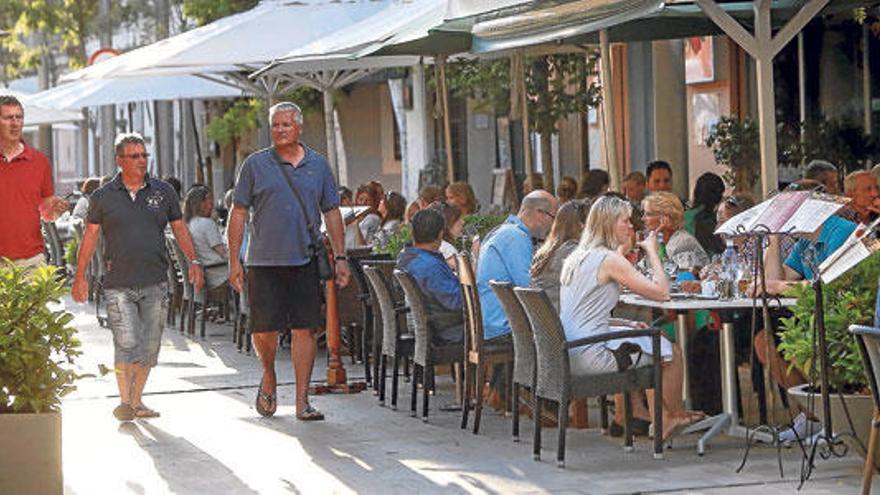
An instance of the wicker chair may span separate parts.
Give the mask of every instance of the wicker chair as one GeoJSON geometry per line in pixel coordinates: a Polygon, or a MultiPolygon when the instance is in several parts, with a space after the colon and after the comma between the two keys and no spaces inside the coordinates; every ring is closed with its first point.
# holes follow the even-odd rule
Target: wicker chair
{"type": "MultiPolygon", "coordinates": [[[[188,333],[193,338],[195,334],[195,327],[196,311],[197,307],[201,307],[200,337],[205,340],[206,334],[206,326],[207,308],[209,301],[208,295],[207,280],[203,285],[200,291],[196,292],[193,281],[189,277],[189,262],[178,242],[173,238],[166,237],[166,241],[171,245],[173,256],[179,268],[183,283],[184,291],[183,290],[184,311],[182,312],[181,327],[181,331],[184,331],[184,320],[183,316],[185,315],[188,322],[188,333]]],[[[222,263],[207,265],[203,266],[203,270],[220,266],[226,266],[226,262],[222,263]]]]}
{"type": "Polygon", "coordinates": [[[863,360],[874,404],[874,410],[868,444],[868,448],[865,458],[863,471],[862,494],[866,495],[871,492],[872,480],[875,468],[874,461],[878,444],[878,433],[880,433],[880,328],[857,325],[851,325],[848,330],[854,334],[863,360]]]}
{"type": "MultiPolygon", "coordinates": [[[[519,395],[520,387],[525,387],[534,392],[536,376],[536,355],[534,339],[531,325],[526,314],[513,290],[513,284],[509,282],[500,282],[492,280],[489,284],[498,299],[511,325],[514,355],[514,366],[511,383],[511,393],[513,408],[513,420],[512,433],[515,441],[519,442],[519,395]]],[[[541,411],[536,407],[535,396],[533,392],[532,413],[538,415],[541,411]]]]}
{"type": "Polygon", "coordinates": [[[462,412],[461,429],[467,428],[471,393],[474,397],[474,434],[479,433],[482,409],[482,391],[485,373],[484,367],[499,364],[506,364],[508,379],[514,359],[513,348],[511,342],[497,343],[485,342],[480,301],[476,281],[470,260],[467,255],[456,255],[458,274],[464,297],[465,324],[464,347],[464,391],[462,403],[462,412]]]}
{"type": "Polygon", "coordinates": [[[373,254],[369,252],[361,254],[359,250],[351,250],[346,252],[351,271],[351,275],[359,290],[358,299],[361,304],[363,321],[361,327],[360,341],[358,346],[365,371],[365,379],[377,392],[379,387],[378,376],[379,357],[381,348],[381,332],[375,332],[381,326],[378,310],[374,311],[375,297],[372,293],[372,289],[366,278],[363,267],[370,264],[391,262],[390,256],[386,255],[373,254]]]}
{"type": "Polygon", "coordinates": [[[381,269],[375,266],[364,266],[364,272],[376,298],[377,303],[382,322],[382,338],[379,377],[379,398],[381,406],[385,404],[386,378],[387,361],[390,357],[393,363],[391,409],[397,410],[398,384],[398,374],[402,358],[403,360],[413,355],[414,339],[412,334],[406,334],[401,331],[400,316],[406,312],[406,308],[402,306],[395,307],[391,289],[386,277],[381,269]]]}
{"type": "Polygon", "coordinates": [[[436,364],[451,364],[460,362],[462,357],[462,344],[459,343],[441,346],[433,345],[431,329],[428,324],[428,317],[425,307],[423,293],[414,278],[406,270],[396,269],[394,275],[403,289],[412,318],[414,339],[414,349],[413,356],[414,368],[412,381],[411,410],[412,415],[416,416],[418,381],[420,376],[423,389],[422,414],[422,420],[427,422],[429,407],[429,390],[433,390],[433,369],[436,364]]]}
{"type": "MultiPolygon", "coordinates": [[[[595,397],[617,393],[624,393],[625,433],[625,451],[631,451],[633,440],[630,424],[632,417],[628,391],[654,388],[654,423],[656,432],[662,432],[662,387],[660,341],[660,330],[655,328],[639,330],[614,331],[572,341],[567,341],[557,312],[542,289],[514,288],[514,292],[521,303],[534,331],[537,362],[537,372],[534,393],[536,399],[535,411],[539,411],[542,400],[551,400],[559,403],[557,464],[564,467],[566,429],[568,421],[568,406],[571,399],[595,397]],[[633,368],[624,371],[578,377],[571,376],[568,351],[573,348],[610,341],[618,338],[648,336],[653,338],[652,366],[633,368]]],[[[535,420],[534,443],[534,458],[540,460],[541,440],[540,415],[534,414],[535,420]]],[[[654,458],[662,458],[662,434],[654,434],[654,458]]]]}

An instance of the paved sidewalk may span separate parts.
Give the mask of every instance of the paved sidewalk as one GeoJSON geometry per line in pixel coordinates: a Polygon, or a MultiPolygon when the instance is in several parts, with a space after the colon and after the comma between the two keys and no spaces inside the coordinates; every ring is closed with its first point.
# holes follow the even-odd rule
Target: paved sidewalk
{"type": "MultiPolygon", "coordinates": [[[[735,473],[743,454],[743,441],[722,438],[701,458],[694,453],[695,436],[677,439],[663,460],[653,460],[649,440],[637,437],[635,453],[624,453],[619,441],[604,436],[597,430],[569,430],[566,470],[555,468],[555,429],[545,429],[543,461],[531,460],[531,422],[523,420],[521,444],[511,442],[510,419],[485,410],[480,436],[458,429],[459,413],[437,411],[437,407],[452,400],[451,385],[441,377],[428,425],[409,415],[409,384],[401,379],[400,411],[380,407],[371,391],[353,395],[317,396],[312,402],[328,416],[325,422],[305,423],[294,419],[292,373],[287,352],[278,355],[279,407],[275,418],[260,418],[252,407],[260,373],[257,358],[236,351],[231,340],[232,325],[209,325],[206,341],[186,339],[175,329],[166,329],[159,363],[148,383],[145,403],[163,413],[160,418],[119,425],[109,413],[118,401],[113,375],[84,379],[63,404],[65,493],[69,495],[178,493],[183,494],[319,493],[667,493],[722,494],[751,493],[795,493],[800,467],[799,449],[784,449],[782,455],[785,478],[780,478],[775,449],[755,447],[742,474],[735,473]]],[[[860,481],[861,459],[852,453],[841,459],[819,460],[812,478],[799,493],[857,494],[860,481]]],[[[95,373],[99,364],[112,365],[112,347],[109,331],[97,326],[92,307],[68,302],[86,351],[79,363],[82,372],[95,373]]],[[[344,360],[353,381],[363,377],[363,369],[344,360]]],[[[319,356],[314,379],[323,379],[325,358],[319,356]]]]}

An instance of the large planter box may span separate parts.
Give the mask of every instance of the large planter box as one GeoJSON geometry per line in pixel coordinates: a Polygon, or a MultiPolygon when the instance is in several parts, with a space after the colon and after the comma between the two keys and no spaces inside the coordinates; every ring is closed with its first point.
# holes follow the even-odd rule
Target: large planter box
{"type": "MultiPolygon", "coordinates": [[[[854,435],[861,440],[867,449],[874,405],[872,397],[868,395],[844,394],[844,399],[851,418],[853,422],[854,435]]],[[[848,432],[850,428],[840,397],[836,394],[831,394],[831,418],[835,432],[848,432]]],[[[807,389],[809,385],[800,385],[788,389],[789,396],[793,397],[801,406],[804,410],[808,410],[809,403],[807,389]]],[[[849,449],[864,457],[865,453],[854,439],[844,435],[843,440],[848,445],[849,449]]],[[[822,410],[822,402],[820,393],[814,395],[814,412],[821,422],[822,410]]],[[[874,461],[876,466],[880,466],[880,449],[878,449],[874,461]]]]}
{"type": "Polygon", "coordinates": [[[0,494],[9,495],[62,495],[63,488],[61,436],[62,422],[60,413],[47,413],[43,414],[0,414],[0,487],[0,494]]]}

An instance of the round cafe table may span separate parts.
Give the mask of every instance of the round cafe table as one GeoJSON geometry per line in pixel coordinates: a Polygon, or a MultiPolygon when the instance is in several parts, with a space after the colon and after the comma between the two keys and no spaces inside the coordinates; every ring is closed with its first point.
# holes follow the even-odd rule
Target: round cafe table
{"type": "MultiPolygon", "coordinates": [[[[697,442],[697,454],[703,455],[710,440],[719,433],[742,438],[748,437],[771,444],[773,440],[771,435],[761,432],[751,432],[740,424],[737,402],[737,389],[736,368],[734,352],[734,328],[729,316],[734,310],[752,309],[754,302],[751,298],[739,298],[728,300],[711,299],[698,296],[675,295],[670,301],[654,301],[629,292],[621,295],[619,302],[634,306],[655,308],[675,311],[677,316],[675,326],[676,343],[680,346],[684,362],[687,363],[687,311],[706,310],[718,311],[722,317],[722,326],[720,338],[722,413],[702,420],[687,428],[684,433],[690,433],[707,430],[697,442]]],[[[683,371],[683,400],[686,407],[690,408],[689,386],[687,364],[683,371]]],[[[793,298],[768,299],[772,306],[781,307],[793,306],[797,300],[793,298]]]]}

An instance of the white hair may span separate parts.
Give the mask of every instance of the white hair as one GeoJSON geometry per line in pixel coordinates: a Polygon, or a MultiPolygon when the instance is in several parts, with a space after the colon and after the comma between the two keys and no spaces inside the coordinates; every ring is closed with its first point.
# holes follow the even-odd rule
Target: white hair
{"type": "Polygon", "coordinates": [[[303,116],[301,108],[293,102],[285,102],[287,101],[277,103],[270,107],[269,112],[269,120],[271,122],[275,114],[277,113],[294,112],[294,119],[297,124],[301,126],[303,125],[303,116]]]}

